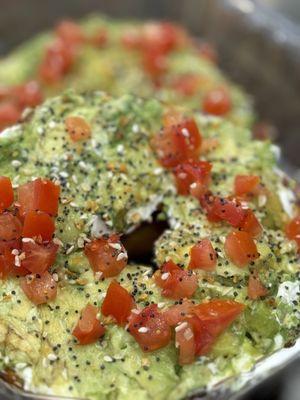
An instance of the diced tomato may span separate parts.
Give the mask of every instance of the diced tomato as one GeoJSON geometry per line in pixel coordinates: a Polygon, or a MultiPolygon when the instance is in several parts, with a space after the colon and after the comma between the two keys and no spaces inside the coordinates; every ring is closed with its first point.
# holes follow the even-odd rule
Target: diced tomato
{"type": "Polygon", "coordinates": [[[117,276],[125,267],[127,264],[127,255],[126,251],[124,247],[120,241],[118,235],[112,235],[108,238],[102,237],[103,238],[96,239],[89,243],[85,247],[85,253],[94,272],[101,272],[105,278],[117,276]]]}
{"type": "Polygon", "coordinates": [[[219,300],[212,300],[206,303],[203,303],[195,306],[194,311],[195,314],[200,321],[200,328],[197,329],[198,337],[196,337],[197,347],[196,351],[197,355],[204,355],[209,351],[216,338],[242,313],[245,307],[243,304],[230,300],[225,300],[221,299],[219,300]]]}
{"type": "Polygon", "coordinates": [[[65,123],[66,129],[69,134],[72,141],[75,142],[81,141],[85,141],[91,137],[91,128],[84,118],[76,116],[70,116],[66,118],[65,123]]]}
{"type": "Polygon", "coordinates": [[[182,95],[187,97],[192,96],[196,93],[199,87],[199,76],[195,74],[189,73],[191,74],[186,74],[177,76],[173,81],[172,84],[172,88],[176,91],[182,95]]]}
{"type": "Polygon", "coordinates": [[[95,46],[97,47],[101,47],[105,45],[106,44],[108,40],[108,36],[107,31],[105,28],[101,28],[94,32],[93,35],[89,38],[89,42],[95,46]]]}
{"type": "Polygon", "coordinates": [[[197,277],[190,271],[184,270],[179,267],[174,263],[172,261],[168,261],[161,267],[161,271],[157,271],[155,274],[155,280],[157,285],[162,288],[162,295],[173,299],[188,298],[192,296],[196,290],[198,286],[197,281],[197,277]]]}
{"type": "Polygon", "coordinates": [[[300,246],[300,216],[298,216],[296,217],[288,223],[285,230],[287,238],[291,240],[295,240],[297,243],[299,248],[300,246]]]}
{"type": "Polygon", "coordinates": [[[47,244],[39,244],[32,241],[23,241],[22,246],[22,252],[25,256],[21,263],[22,267],[29,271],[33,273],[37,273],[42,274],[47,270],[54,264],[59,247],[59,246],[51,242],[47,244]]]}
{"type": "Polygon", "coordinates": [[[191,364],[195,360],[196,348],[196,344],[193,325],[187,320],[187,321],[182,322],[179,326],[175,328],[175,343],[179,350],[179,364],[182,365],[191,364]]]}
{"type": "Polygon", "coordinates": [[[165,319],[169,326],[173,327],[175,326],[186,319],[187,317],[191,317],[193,315],[193,311],[194,305],[190,300],[184,299],[181,303],[170,307],[165,311],[164,310],[164,315],[165,319]]]}
{"type": "Polygon", "coordinates": [[[0,213],[4,212],[3,211],[11,206],[14,200],[14,194],[11,181],[8,177],[0,176],[0,213]]]}
{"type": "Polygon", "coordinates": [[[159,312],[158,308],[156,304],[151,304],[153,305],[148,306],[142,310],[137,314],[132,312],[129,318],[129,322],[128,331],[135,339],[139,344],[142,350],[146,352],[156,350],[166,346],[170,342],[171,338],[171,330],[165,319],[163,314],[159,312]]]}
{"type": "Polygon", "coordinates": [[[105,328],[98,319],[97,316],[99,311],[97,307],[89,304],[83,309],[81,316],[76,325],[72,333],[73,336],[75,336],[81,345],[85,345],[93,343],[103,336],[105,332],[105,328]]]}
{"type": "Polygon", "coordinates": [[[246,212],[237,201],[231,200],[223,198],[215,197],[211,210],[211,214],[214,215],[221,220],[225,221],[234,227],[240,227],[243,222],[246,216],[246,212]]]}
{"type": "Polygon", "coordinates": [[[254,213],[251,209],[247,209],[246,212],[246,216],[239,228],[243,231],[247,232],[254,238],[258,238],[261,234],[263,229],[257,218],[254,213]]]}
{"type": "Polygon", "coordinates": [[[196,160],[200,153],[202,138],[196,123],[193,119],[183,119],[180,124],[167,126],[160,132],[154,136],[151,142],[159,160],[164,167],[168,168],[172,168],[191,159],[196,160]]]}
{"type": "Polygon", "coordinates": [[[21,237],[22,227],[22,225],[20,221],[16,216],[9,212],[5,212],[1,214],[0,215],[0,240],[9,241],[13,240],[18,239],[21,237]]]}
{"type": "Polygon", "coordinates": [[[57,294],[57,284],[49,272],[45,272],[42,274],[38,274],[28,275],[22,279],[20,285],[25,294],[34,304],[38,305],[46,303],[55,299],[57,294]]]}
{"type": "Polygon", "coordinates": [[[256,260],[259,256],[256,245],[253,239],[249,233],[241,231],[234,231],[229,233],[226,239],[224,248],[227,256],[236,266],[240,267],[244,267],[252,261],[256,260]]]}
{"type": "Polygon", "coordinates": [[[266,287],[261,282],[257,273],[256,273],[249,275],[248,286],[248,296],[251,300],[255,300],[268,294],[268,291],[266,287]]]}
{"type": "Polygon", "coordinates": [[[114,279],[110,284],[103,302],[101,309],[102,314],[106,316],[112,316],[116,321],[118,325],[124,325],[127,321],[132,309],[133,309],[135,304],[133,299],[126,289],[119,284],[114,279]]]}
{"type": "Polygon", "coordinates": [[[208,191],[201,196],[199,200],[202,208],[203,208],[206,213],[207,219],[211,222],[219,222],[222,220],[219,216],[215,214],[214,209],[214,207],[216,196],[215,196],[209,191],[208,191]]]}
{"type": "Polygon", "coordinates": [[[19,186],[18,191],[18,203],[20,215],[24,217],[27,212],[32,211],[42,211],[49,214],[53,216],[57,215],[60,191],[60,186],[56,185],[52,181],[45,179],[39,178],[31,182],[19,186]]]}
{"type": "Polygon", "coordinates": [[[167,70],[168,69],[167,60],[164,54],[162,54],[159,52],[155,50],[148,50],[142,53],[142,62],[144,70],[155,80],[162,76],[167,70]]]}
{"type": "Polygon", "coordinates": [[[81,28],[78,24],[73,21],[67,20],[65,20],[60,22],[56,28],[55,32],[58,37],[64,42],[69,45],[77,45],[83,43],[85,40],[85,36],[81,28]]]}
{"type": "Polygon", "coordinates": [[[206,161],[190,161],[177,165],[174,170],[174,173],[176,180],[177,189],[179,194],[186,195],[191,194],[196,197],[199,198],[203,193],[207,191],[207,187],[210,181],[211,171],[213,165],[206,161]]]}
{"type": "Polygon", "coordinates": [[[22,276],[26,275],[30,272],[24,268],[19,263],[15,262],[21,248],[21,242],[19,238],[18,240],[4,241],[0,241],[0,279],[4,279],[10,276],[22,276]],[[13,253],[16,251],[16,254],[13,253]]]}
{"type": "Polygon", "coordinates": [[[43,97],[41,89],[39,83],[36,81],[30,81],[26,83],[12,88],[12,93],[15,98],[16,103],[19,105],[20,109],[24,109],[26,107],[35,107],[41,103],[43,99],[43,97]]]}
{"type": "Polygon", "coordinates": [[[260,179],[260,177],[255,175],[238,175],[235,177],[234,188],[235,195],[239,196],[243,196],[252,194],[256,194],[259,187],[260,179]]]}
{"type": "Polygon", "coordinates": [[[167,54],[175,48],[183,43],[185,39],[185,35],[183,30],[171,23],[167,22],[151,22],[145,24],[143,28],[142,41],[141,45],[145,49],[155,49],[162,54],[167,54]]]}
{"type": "Polygon", "coordinates": [[[56,39],[48,48],[40,65],[39,70],[39,76],[42,82],[49,85],[58,83],[71,69],[73,65],[75,60],[74,47],[65,42],[60,39],[56,39]]]}
{"type": "Polygon", "coordinates": [[[4,129],[18,122],[21,117],[21,112],[20,110],[14,102],[8,101],[0,104],[0,132],[4,129]]]}
{"type": "Polygon", "coordinates": [[[223,88],[217,88],[219,89],[214,89],[209,92],[208,92],[203,101],[202,107],[203,111],[209,114],[220,116],[226,115],[230,111],[232,107],[231,100],[228,90],[227,90],[223,88]]]}
{"type": "Polygon", "coordinates": [[[218,56],[216,51],[212,44],[206,42],[202,42],[201,44],[197,46],[200,56],[212,62],[213,63],[217,63],[218,59],[218,56]]]}
{"type": "Polygon", "coordinates": [[[50,241],[52,238],[55,230],[55,226],[53,218],[48,215],[47,213],[38,211],[30,211],[25,215],[22,236],[26,238],[36,238],[41,237],[43,241],[50,241]]]}
{"type": "Polygon", "coordinates": [[[206,238],[202,240],[191,248],[190,253],[190,258],[189,269],[201,269],[207,271],[211,271],[215,270],[217,261],[216,253],[212,245],[210,240],[206,238]]]}

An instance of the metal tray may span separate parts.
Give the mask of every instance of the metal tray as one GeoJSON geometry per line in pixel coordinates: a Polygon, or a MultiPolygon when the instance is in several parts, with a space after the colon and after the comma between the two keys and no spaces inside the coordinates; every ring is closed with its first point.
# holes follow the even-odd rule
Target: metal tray
{"type": "MultiPolygon", "coordinates": [[[[4,54],[16,45],[38,32],[52,26],[59,19],[65,17],[80,17],[88,12],[99,11],[116,17],[163,18],[176,20],[188,27],[194,34],[203,36],[214,43],[219,51],[221,66],[231,78],[242,85],[253,96],[259,117],[274,124],[278,131],[277,141],[283,151],[283,164],[286,170],[297,176],[300,161],[300,28],[280,14],[265,5],[265,1],[237,0],[153,0],[112,0],[108,2],[104,0],[55,0],[28,0],[24,3],[17,0],[1,0],[0,29],[0,54],[4,54]]],[[[275,387],[285,371],[292,371],[300,365],[300,340],[296,345],[288,349],[284,349],[263,360],[249,373],[228,379],[205,393],[196,393],[194,399],[220,400],[237,399],[258,399],[258,393],[252,398],[250,393],[254,386],[260,394],[266,388],[275,387]]],[[[58,399],[57,397],[32,395],[24,393],[19,389],[2,381],[0,385],[0,400],[58,399]]],[[[274,399],[270,391],[265,399],[274,399]]],[[[300,397],[289,397],[289,400],[295,400],[300,397]]]]}

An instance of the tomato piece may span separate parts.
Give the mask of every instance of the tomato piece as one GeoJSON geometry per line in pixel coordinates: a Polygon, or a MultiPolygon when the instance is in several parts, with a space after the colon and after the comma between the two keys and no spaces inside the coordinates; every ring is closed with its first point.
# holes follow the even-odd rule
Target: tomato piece
{"type": "Polygon", "coordinates": [[[43,97],[41,89],[39,83],[36,81],[30,81],[22,85],[18,86],[17,86],[12,89],[13,95],[16,99],[15,99],[20,108],[23,109],[26,107],[35,107],[41,103],[43,99],[43,97]]]}
{"type": "Polygon", "coordinates": [[[101,28],[94,32],[93,35],[89,38],[89,42],[95,46],[97,47],[101,47],[105,45],[107,43],[108,39],[108,34],[106,29],[105,28],[101,28]]]}
{"type": "Polygon", "coordinates": [[[164,127],[160,132],[153,137],[151,143],[161,164],[166,168],[172,168],[190,159],[195,160],[197,159],[200,153],[202,138],[200,132],[194,119],[184,119],[178,124],[164,127]]]}
{"type": "Polygon", "coordinates": [[[60,190],[60,186],[56,185],[52,181],[45,179],[39,178],[33,181],[19,186],[18,191],[18,205],[20,214],[23,218],[27,212],[32,211],[42,211],[49,214],[53,216],[57,215],[58,209],[60,190]]]}
{"type": "Polygon", "coordinates": [[[259,278],[258,273],[254,273],[249,276],[248,285],[248,292],[247,292],[249,299],[254,300],[258,299],[258,298],[266,296],[268,292],[267,288],[263,285],[259,278]]]}
{"type": "Polygon", "coordinates": [[[140,346],[143,351],[147,352],[156,350],[166,346],[170,342],[171,338],[171,330],[165,319],[163,314],[159,312],[158,308],[156,304],[151,304],[153,305],[148,306],[142,310],[138,313],[134,313],[132,312],[129,318],[128,332],[133,336],[140,346]]]}
{"type": "Polygon", "coordinates": [[[142,41],[141,46],[145,49],[154,49],[162,54],[167,54],[182,43],[184,39],[184,32],[178,27],[171,23],[167,22],[151,22],[145,24],[142,31],[142,41]]]}
{"type": "Polygon", "coordinates": [[[300,247],[300,216],[297,216],[288,223],[285,229],[286,235],[288,239],[296,241],[298,246],[300,247]]]}
{"type": "Polygon", "coordinates": [[[243,231],[247,232],[254,238],[258,238],[261,234],[263,230],[261,225],[254,213],[251,209],[247,209],[246,211],[245,209],[246,214],[245,218],[239,228],[243,231]]]}
{"type": "Polygon", "coordinates": [[[217,63],[218,59],[218,56],[216,50],[211,43],[203,42],[199,45],[197,46],[200,56],[208,60],[213,63],[217,63]]]}
{"type": "Polygon", "coordinates": [[[196,344],[193,326],[189,321],[185,321],[175,328],[175,344],[179,349],[179,365],[185,365],[193,363],[195,359],[196,349],[196,344]]]}
{"type": "Polygon", "coordinates": [[[43,241],[50,241],[52,238],[55,230],[55,226],[53,218],[48,215],[47,213],[38,211],[30,211],[25,215],[23,227],[22,236],[26,238],[36,238],[41,237],[43,241]]]}
{"type": "Polygon", "coordinates": [[[75,142],[81,141],[85,141],[91,137],[91,128],[84,118],[76,116],[68,116],[65,121],[65,125],[66,129],[69,134],[72,141],[75,142]]]}
{"type": "Polygon", "coordinates": [[[188,298],[192,296],[198,287],[197,278],[191,271],[183,270],[172,261],[170,260],[163,265],[160,271],[155,272],[155,280],[157,285],[162,288],[162,295],[166,297],[175,299],[188,298]]]}
{"type": "Polygon", "coordinates": [[[154,80],[161,77],[166,72],[168,68],[166,56],[155,50],[148,50],[142,53],[142,64],[145,71],[147,73],[151,76],[154,80]]]}
{"type": "Polygon", "coordinates": [[[246,212],[237,201],[231,200],[223,198],[215,197],[211,210],[212,215],[213,214],[221,220],[225,221],[234,227],[240,227],[244,220],[246,216],[246,212]]]}
{"type": "Polygon", "coordinates": [[[175,167],[174,172],[178,193],[184,195],[192,194],[195,197],[200,197],[203,193],[207,191],[207,187],[210,181],[211,174],[212,164],[206,161],[191,161],[184,163],[180,164],[175,167]]]}
{"type": "Polygon", "coordinates": [[[193,311],[194,305],[190,300],[184,299],[181,303],[170,307],[165,311],[164,310],[164,315],[165,319],[169,326],[173,327],[175,326],[186,319],[187,317],[191,317],[193,315],[193,311]]]}
{"type": "Polygon", "coordinates": [[[207,271],[211,271],[215,270],[217,261],[217,256],[215,251],[212,245],[210,240],[206,238],[202,240],[191,248],[190,253],[190,258],[189,269],[201,269],[207,271]]]}
{"type": "Polygon", "coordinates": [[[8,101],[1,104],[0,105],[0,132],[4,129],[18,122],[21,117],[21,111],[14,102],[10,102],[8,101]]]}
{"type": "Polygon", "coordinates": [[[260,183],[260,177],[255,175],[238,175],[235,177],[234,188],[235,195],[239,196],[243,196],[252,194],[256,194],[260,183]]]}
{"type": "Polygon", "coordinates": [[[4,212],[3,211],[11,206],[14,200],[14,194],[11,181],[8,177],[2,176],[0,176],[0,213],[4,212]]]}
{"type": "Polygon", "coordinates": [[[58,39],[49,46],[40,65],[39,70],[39,77],[43,83],[50,85],[58,83],[71,69],[73,65],[75,60],[74,53],[74,47],[60,39],[58,39]]]}
{"type": "Polygon", "coordinates": [[[105,278],[117,276],[127,265],[127,253],[124,247],[120,241],[118,235],[112,235],[108,238],[104,237],[96,239],[89,243],[85,247],[85,253],[94,272],[101,272],[105,278]]]}
{"type": "Polygon", "coordinates": [[[139,29],[135,27],[130,27],[125,30],[121,37],[121,42],[123,46],[129,49],[137,49],[141,46],[142,40],[142,38],[141,33],[139,29]]]}
{"type": "Polygon", "coordinates": [[[34,304],[38,305],[46,303],[55,299],[57,294],[57,283],[49,272],[45,272],[42,274],[36,274],[28,275],[21,279],[20,285],[23,291],[30,301],[31,300],[34,304]]]}
{"type": "Polygon", "coordinates": [[[227,235],[224,246],[227,257],[238,267],[244,267],[252,261],[256,260],[259,256],[256,245],[253,239],[249,233],[241,231],[233,231],[227,235]]]}
{"type": "Polygon", "coordinates": [[[228,90],[227,90],[223,88],[216,88],[218,89],[214,89],[207,93],[207,94],[204,98],[202,106],[203,111],[209,114],[220,116],[226,115],[227,113],[231,111],[232,105],[230,96],[228,90]]]}
{"type": "Polygon", "coordinates": [[[126,323],[131,312],[135,305],[134,301],[132,297],[125,288],[124,288],[114,280],[110,283],[106,295],[102,304],[101,311],[103,315],[108,316],[112,316],[116,320],[117,324],[122,325],[126,323]]]}
{"type": "Polygon", "coordinates": [[[20,221],[16,216],[9,212],[5,212],[1,214],[0,215],[0,240],[9,241],[13,240],[18,239],[21,237],[22,227],[22,225],[20,221]]]}
{"type": "Polygon", "coordinates": [[[37,273],[42,274],[47,270],[54,264],[59,247],[59,246],[51,242],[47,244],[40,244],[33,241],[23,241],[22,246],[22,252],[25,256],[21,263],[22,267],[29,271],[33,273],[37,273]]]}
{"type": "Polygon", "coordinates": [[[191,74],[186,74],[180,75],[175,78],[172,83],[172,87],[174,90],[182,95],[187,97],[195,95],[199,87],[199,76],[195,74],[189,73],[191,74]]]}
{"type": "Polygon", "coordinates": [[[76,337],[80,345],[85,345],[90,344],[95,342],[105,334],[105,327],[101,323],[97,317],[99,311],[97,307],[89,304],[82,310],[81,316],[78,321],[72,333],[73,336],[76,337]]]}
{"type": "Polygon", "coordinates": [[[55,30],[56,35],[65,43],[71,45],[77,45],[83,43],[85,40],[85,36],[81,28],[78,24],[73,21],[69,20],[62,20],[57,26],[55,30]]]}
{"type": "Polygon", "coordinates": [[[232,323],[243,311],[245,307],[243,304],[230,300],[217,299],[197,305],[194,309],[194,313],[200,321],[200,330],[198,327],[198,338],[196,337],[197,346],[196,353],[198,355],[203,355],[210,351],[212,345],[218,336],[228,328],[232,323]]]}
{"type": "Polygon", "coordinates": [[[210,222],[219,222],[222,220],[219,216],[215,214],[214,209],[214,207],[216,196],[215,196],[209,191],[205,193],[199,198],[199,199],[201,206],[204,210],[206,214],[207,218],[210,222]]]}
{"type": "Polygon", "coordinates": [[[26,275],[30,272],[24,268],[19,264],[21,263],[18,257],[20,252],[21,246],[21,241],[19,238],[18,240],[4,241],[0,241],[0,279],[4,279],[10,276],[22,276],[26,275]]]}

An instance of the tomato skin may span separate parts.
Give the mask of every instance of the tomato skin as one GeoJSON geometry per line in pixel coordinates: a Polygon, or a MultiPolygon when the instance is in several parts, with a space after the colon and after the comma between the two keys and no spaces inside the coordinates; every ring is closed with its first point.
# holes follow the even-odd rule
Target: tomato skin
{"type": "Polygon", "coordinates": [[[158,308],[156,304],[151,304],[153,305],[148,306],[139,312],[139,314],[131,313],[129,319],[128,332],[133,336],[140,346],[143,351],[147,352],[156,350],[166,346],[170,342],[171,338],[171,330],[165,319],[163,314],[159,312],[158,308]],[[139,329],[142,328],[146,328],[147,332],[140,332],[139,329]]]}
{"type": "Polygon", "coordinates": [[[285,229],[285,232],[288,239],[296,241],[297,244],[300,249],[300,216],[297,216],[288,223],[285,229]]]}
{"type": "Polygon", "coordinates": [[[206,161],[190,161],[177,165],[174,169],[174,173],[176,181],[177,189],[178,193],[184,195],[192,194],[196,197],[200,197],[200,195],[207,191],[207,187],[209,183],[210,179],[210,172],[212,168],[212,164],[206,161]]]}
{"type": "Polygon", "coordinates": [[[72,333],[72,335],[76,337],[80,345],[87,345],[95,342],[104,335],[105,331],[104,327],[97,318],[97,315],[99,311],[98,308],[90,304],[88,304],[83,310],[81,316],[76,325],[72,333]]]}
{"type": "Polygon", "coordinates": [[[151,143],[161,164],[166,168],[171,168],[175,167],[179,164],[189,160],[196,160],[200,153],[202,138],[196,123],[193,119],[184,119],[179,124],[167,126],[162,129],[162,131],[157,134],[152,138],[151,143]]]}
{"type": "Polygon", "coordinates": [[[91,129],[90,125],[86,122],[84,118],[76,116],[68,116],[65,121],[65,125],[66,129],[69,134],[72,141],[75,142],[81,141],[85,141],[91,137],[91,129]]]}
{"type": "Polygon", "coordinates": [[[66,74],[70,71],[74,63],[74,46],[71,46],[67,43],[60,39],[57,39],[47,48],[43,59],[40,65],[39,70],[39,77],[41,81],[45,84],[50,85],[56,84],[61,81],[66,74]]]}
{"type": "Polygon", "coordinates": [[[14,215],[10,212],[5,212],[1,214],[0,215],[0,240],[7,241],[18,239],[21,237],[22,227],[22,225],[19,219],[14,215]]]}
{"type": "Polygon", "coordinates": [[[86,245],[84,251],[94,272],[101,272],[105,278],[117,276],[125,267],[127,264],[127,255],[126,251],[124,247],[120,241],[118,235],[112,235],[108,238],[102,237],[103,238],[96,239],[86,245]],[[121,259],[117,260],[120,254],[124,254],[121,259]]]}
{"type": "Polygon", "coordinates": [[[157,285],[162,288],[162,295],[169,298],[175,299],[188,298],[192,296],[196,290],[198,286],[197,277],[189,271],[184,270],[179,267],[174,263],[172,261],[168,261],[162,266],[161,271],[157,271],[155,274],[155,280],[157,285]],[[164,279],[165,275],[168,278],[164,279]]]}
{"type": "Polygon", "coordinates": [[[54,264],[59,247],[59,246],[51,242],[47,244],[39,244],[32,241],[27,242],[22,242],[22,252],[25,253],[25,259],[21,262],[22,267],[31,272],[31,273],[42,274],[47,270],[54,264]]]}
{"type": "Polygon", "coordinates": [[[18,250],[20,253],[21,247],[21,239],[6,241],[0,241],[0,279],[4,279],[10,276],[22,276],[26,275],[30,272],[21,266],[16,266],[15,256],[13,253],[14,250],[18,250]]]}
{"type": "Polygon", "coordinates": [[[258,298],[266,296],[268,294],[268,290],[265,287],[261,282],[257,273],[256,274],[252,274],[249,276],[247,293],[249,298],[249,299],[254,300],[258,299],[258,298]]]}
{"type": "Polygon", "coordinates": [[[226,255],[236,266],[240,267],[244,267],[252,261],[256,260],[259,256],[256,245],[253,239],[247,232],[239,231],[233,231],[227,235],[224,246],[226,255]]]}
{"type": "Polygon", "coordinates": [[[11,89],[12,95],[15,99],[15,101],[22,110],[26,107],[35,107],[40,104],[43,100],[43,97],[41,89],[39,83],[36,81],[29,81],[22,85],[16,86],[11,89]]]}
{"type": "Polygon", "coordinates": [[[260,181],[260,180],[259,176],[253,175],[237,175],[235,178],[234,187],[234,191],[236,196],[243,196],[257,193],[258,188],[260,181]]]}
{"type": "Polygon", "coordinates": [[[42,274],[38,274],[28,275],[21,279],[20,285],[25,294],[34,304],[38,305],[46,303],[55,299],[57,294],[57,284],[49,272],[45,272],[42,274]]]}
{"type": "Polygon", "coordinates": [[[124,325],[127,321],[130,314],[135,305],[134,301],[132,297],[125,288],[123,288],[120,284],[113,280],[108,288],[105,298],[102,304],[101,311],[103,315],[108,316],[113,316],[115,319],[118,325],[124,325]]]}
{"type": "Polygon", "coordinates": [[[183,96],[189,97],[195,95],[198,89],[199,85],[199,79],[198,75],[190,73],[191,74],[188,74],[180,75],[173,80],[172,84],[172,88],[177,92],[183,96]]]}
{"type": "Polygon", "coordinates": [[[212,211],[216,216],[225,221],[235,228],[240,227],[244,220],[246,216],[246,212],[241,206],[238,202],[232,200],[221,198],[216,197],[213,206],[212,211]]]}
{"type": "Polygon", "coordinates": [[[52,238],[55,230],[55,226],[53,218],[46,213],[38,211],[30,211],[25,215],[23,227],[22,236],[26,238],[34,238],[41,237],[43,241],[50,241],[52,238]]]}
{"type": "Polygon", "coordinates": [[[248,233],[254,238],[258,238],[262,233],[263,229],[260,223],[251,209],[247,209],[245,218],[242,223],[239,227],[242,231],[244,231],[248,233]]]}
{"type": "Polygon", "coordinates": [[[226,115],[231,110],[232,106],[230,96],[228,90],[227,90],[223,88],[218,88],[212,90],[208,92],[203,101],[202,106],[203,111],[209,114],[220,116],[226,115]]]}
{"type": "Polygon", "coordinates": [[[0,104],[0,132],[6,128],[18,122],[21,117],[21,112],[15,103],[11,101],[7,101],[0,104]]]}
{"type": "Polygon", "coordinates": [[[210,240],[207,238],[202,240],[191,248],[190,253],[190,258],[189,269],[201,269],[207,271],[214,271],[216,267],[217,259],[216,252],[213,247],[210,240]]]}
{"type": "Polygon", "coordinates": [[[181,323],[175,330],[175,343],[179,350],[179,365],[185,365],[193,363],[195,359],[196,349],[196,344],[193,325],[188,320],[181,323]]]}
{"type": "Polygon", "coordinates": [[[209,191],[200,196],[199,200],[202,208],[203,208],[206,213],[207,219],[211,222],[219,222],[222,220],[219,216],[215,214],[214,209],[214,207],[216,196],[215,196],[209,191]]]}
{"type": "Polygon", "coordinates": [[[180,44],[183,38],[183,32],[177,27],[173,24],[168,22],[152,22],[144,25],[142,35],[142,40],[141,45],[143,49],[151,50],[154,49],[162,54],[167,54],[180,44]]]}
{"type": "Polygon", "coordinates": [[[32,211],[42,211],[52,216],[56,216],[58,211],[59,198],[60,192],[60,187],[49,180],[45,179],[38,178],[38,179],[22,185],[18,189],[18,202],[19,212],[22,218],[27,212],[32,211]]]}
{"type": "Polygon", "coordinates": [[[69,20],[62,20],[57,26],[55,32],[58,37],[65,43],[71,45],[77,45],[82,43],[85,41],[85,37],[80,26],[81,25],[79,25],[73,21],[69,20]]]}
{"type": "Polygon", "coordinates": [[[193,314],[194,305],[191,300],[184,299],[182,303],[169,307],[165,312],[164,310],[164,315],[165,319],[169,326],[173,327],[183,321],[187,318],[192,316],[193,314]]]}
{"type": "Polygon", "coordinates": [[[3,211],[11,206],[14,200],[14,194],[11,181],[8,177],[2,176],[0,176],[0,213],[4,212],[3,211]]]}

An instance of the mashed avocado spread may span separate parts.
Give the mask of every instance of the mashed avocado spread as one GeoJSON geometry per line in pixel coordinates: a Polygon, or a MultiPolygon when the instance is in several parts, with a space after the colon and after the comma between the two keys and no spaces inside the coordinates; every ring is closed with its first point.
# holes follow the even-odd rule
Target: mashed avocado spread
{"type": "MultiPolygon", "coordinates": [[[[263,230],[254,234],[255,253],[241,267],[225,248],[227,239],[232,232],[240,232],[234,220],[222,216],[224,204],[232,204],[229,200],[221,205],[221,217],[213,222],[207,217],[211,211],[204,195],[178,194],[178,182],[172,168],[165,168],[152,142],[159,132],[167,132],[166,115],[171,111],[166,104],[153,99],[145,100],[130,94],[112,97],[102,92],[84,94],[69,91],[48,100],[33,111],[27,111],[21,124],[5,129],[0,136],[0,174],[12,180],[16,200],[19,187],[37,178],[48,179],[60,186],[59,210],[56,219],[55,242],[60,246],[55,260],[49,270],[57,286],[56,298],[37,306],[25,295],[20,284],[24,278],[10,276],[0,281],[0,366],[2,371],[13,371],[26,390],[36,393],[70,396],[89,399],[139,399],[172,400],[183,399],[201,389],[210,388],[213,384],[251,369],[257,360],[295,341],[299,332],[299,268],[296,242],[286,239],[284,228],[296,211],[293,201],[281,202],[283,192],[292,197],[293,183],[277,171],[275,153],[271,143],[252,140],[248,129],[225,120],[180,108],[176,111],[194,120],[202,136],[200,159],[212,165],[207,190],[222,199],[233,195],[236,176],[259,176],[260,191],[234,204],[240,214],[251,208],[263,230]],[[153,212],[158,210],[160,219],[167,221],[169,226],[155,243],[154,263],[156,268],[171,260],[186,272],[191,260],[191,248],[208,237],[214,252],[215,267],[209,270],[204,268],[189,270],[197,284],[189,299],[196,304],[206,304],[213,300],[224,300],[244,305],[243,311],[215,339],[208,352],[195,358],[191,363],[179,363],[178,354],[182,349],[175,340],[182,324],[176,326],[168,343],[155,351],[144,352],[128,327],[117,325],[113,318],[103,316],[100,310],[112,280],[116,279],[133,297],[136,311],[155,303],[160,314],[188,300],[176,300],[164,295],[153,266],[138,264],[129,259],[128,264],[115,278],[104,278],[93,271],[84,249],[94,238],[117,233],[121,235],[131,233],[145,220],[151,220],[153,212]],[[72,333],[86,304],[96,306],[106,333],[89,345],[81,345],[72,333]],[[66,120],[70,117],[80,117],[90,126],[90,136],[84,140],[74,141],[66,129],[66,120]],[[257,294],[249,292],[249,281],[253,278],[260,285],[257,294]]],[[[48,36],[43,37],[13,54],[7,62],[18,63],[17,70],[23,71],[27,52],[34,51],[48,36]]],[[[167,281],[170,273],[159,279],[167,281]]],[[[142,328],[145,336],[148,328],[142,328]]]]}

